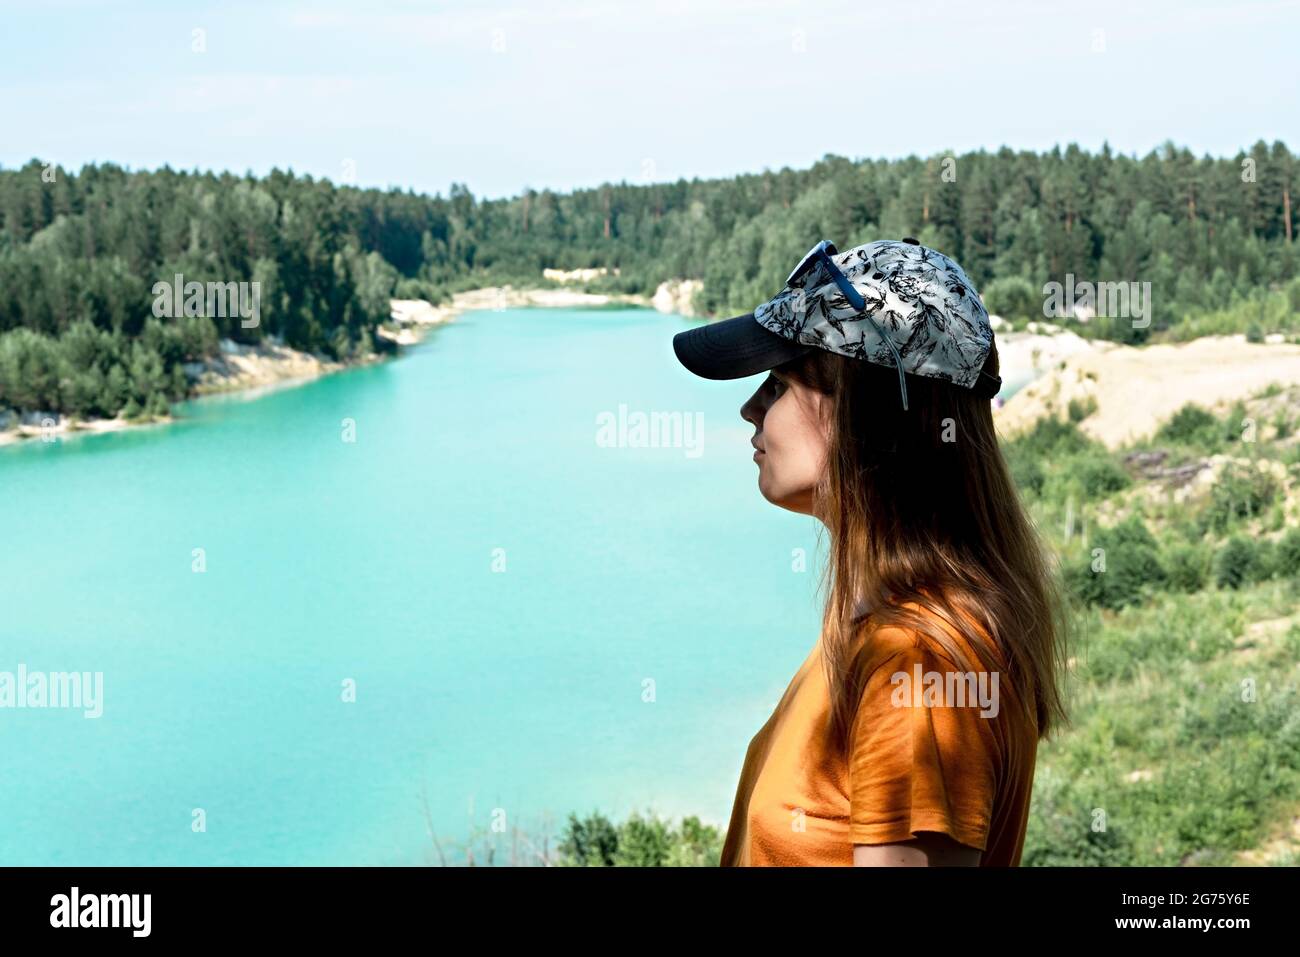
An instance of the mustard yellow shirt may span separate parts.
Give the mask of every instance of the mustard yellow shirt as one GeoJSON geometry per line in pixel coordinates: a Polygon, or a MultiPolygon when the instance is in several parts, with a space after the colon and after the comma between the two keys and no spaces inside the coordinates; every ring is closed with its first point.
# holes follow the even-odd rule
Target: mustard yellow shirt
{"type": "MultiPolygon", "coordinates": [[[[830,699],[822,662],[820,636],[767,721],[748,745],[723,850],[721,866],[852,866],[854,844],[882,844],[910,840],[922,831],[943,832],[962,844],[982,850],[980,866],[1017,866],[1020,861],[1030,802],[1038,738],[1037,721],[1023,719],[1010,704],[1006,674],[982,670],[972,673],[950,660],[935,640],[915,629],[878,627],[869,634],[868,678],[855,719],[848,759],[835,752],[828,738],[830,699]]],[[[946,624],[942,626],[978,664],[967,640],[946,624]]]]}

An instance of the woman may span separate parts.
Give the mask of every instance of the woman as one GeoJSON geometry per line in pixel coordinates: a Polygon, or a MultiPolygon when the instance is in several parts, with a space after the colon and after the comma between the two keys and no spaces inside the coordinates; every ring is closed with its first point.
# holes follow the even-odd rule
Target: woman
{"type": "Polygon", "coordinates": [[[794,270],[783,292],[748,315],[683,331],[673,341],[680,362],[701,377],[725,379],[770,372],[740,412],[753,426],[759,490],[774,505],[817,517],[829,537],[822,632],[767,722],[747,750],[723,852],[722,865],[1019,865],[1026,830],[1037,743],[1065,720],[1057,677],[1066,653],[1061,607],[1043,550],[1021,506],[996,440],[989,402],[1000,388],[997,354],[987,313],[966,274],[950,259],[911,240],[868,243],[839,255],[829,242],[819,243],[794,270]]]}

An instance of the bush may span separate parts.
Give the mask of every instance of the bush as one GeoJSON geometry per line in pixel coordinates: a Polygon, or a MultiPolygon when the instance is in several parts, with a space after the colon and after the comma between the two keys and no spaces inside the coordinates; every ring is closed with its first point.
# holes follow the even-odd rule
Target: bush
{"type": "Polygon", "coordinates": [[[717,866],[720,859],[722,838],[717,828],[702,824],[697,817],[685,817],[677,829],[656,816],[643,817],[634,813],[623,824],[616,826],[602,814],[594,813],[582,820],[571,814],[558,847],[561,864],[567,866],[655,867],[664,866],[717,866]]]}
{"type": "Polygon", "coordinates": [[[1203,527],[1219,533],[1225,532],[1240,520],[1260,516],[1273,502],[1278,492],[1277,483],[1270,473],[1253,465],[1233,463],[1224,468],[1212,490],[1210,502],[1202,516],[1203,527]]]}
{"type": "Polygon", "coordinates": [[[1010,320],[1023,319],[1044,319],[1044,296],[1027,280],[1016,276],[994,279],[984,290],[984,300],[987,310],[991,313],[1010,320]]]}
{"type": "Polygon", "coordinates": [[[1091,454],[1078,457],[1071,465],[1072,469],[1077,477],[1085,498],[1090,500],[1101,498],[1128,487],[1131,482],[1129,475],[1109,454],[1091,454]]]}
{"type": "Polygon", "coordinates": [[[1265,581],[1275,576],[1278,571],[1278,546],[1272,541],[1265,539],[1259,539],[1256,543],[1256,552],[1255,561],[1251,568],[1250,581],[1255,582],[1265,581]]]}
{"type": "Polygon", "coordinates": [[[1239,536],[1234,536],[1228,540],[1215,556],[1214,569],[1215,582],[1219,587],[1237,589],[1250,582],[1255,574],[1257,559],[1257,549],[1252,541],[1239,536]]]}
{"type": "Polygon", "coordinates": [[[618,844],[614,857],[615,866],[630,867],[659,867],[665,864],[670,850],[671,838],[667,825],[658,819],[646,820],[634,814],[619,829],[618,844]]]}
{"type": "Polygon", "coordinates": [[[571,813],[558,850],[567,863],[577,866],[613,866],[618,847],[618,833],[613,824],[603,815],[595,813],[582,820],[571,813]]]}
{"type": "Polygon", "coordinates": [[[1038,419],[1032,428],[1010,442],[1008,448],[1017,452],[1041,458],[1053,458],[1090,451],[1100,445],[1079,430],[1077,424],[1050,416],[1038,419]]]}
{"type": "Polygon", "coordinates": [[[1290,528],[1278,543],[1277,558],[1277,567],[1278,573],[1284,576],[1294,576],[1300,573],[1300,528],[1290,528]]]}
{"type": "Polygon", "coordinates": [[[1076,423],[1080,422],[1097,411],[1098,407],[1097,399],[1093,396],[1088,396],[1082,399],[1071,399],[1068,404],[1068,417],[1070,421],[1076,423]]]}
{"type": "Polygon", "coordinates": [[[1068,567],[1066,574],[1067,582],[1078,597],[1088,603],[1111,609],[1117,609],[1142,602],[1150,590],[1164,586],[1168,576],[1160,560],[1157,544],[1143,522],[1135,515],[1120,524],[1098,532],[1092,544],[1092,548],[1081,563],[1068,567]]]}
{"type": "Polygon", "coordinates": [[[1219,446],[1220,431],[1218,420],[1208,411],[1193,403],[1188,403],[1176,412],[1174,416],[1160,427],[1156,434],[1156,440],[1192,445],[1213,450],[1219,446]]]}
{"type": "Polygon", "coordinates": [[[1088,449],[1089,440],[1080,432],[1075,424],[1064,422],[1049,416],[1038,420],[1031,429],[1005,444],[1003,449],[1013,480],[1019,488],[1037,495],[1042,493],[1048,475],[1043,463],[1056,457],[1088,449]]]}
{"type": "Polygon", "coordinates": [[[1279,410],[1276,414],[1273,423],[1275,430],[1275,439],[1280,440],[1284,440],[1290,437],[1294,430],[1294,423],[1290,416],[1283,410],[1279,410]]]}
{"type": "Polygon", "coordinates": [[[1010,445],[1005,451],[1005,456],[1013,482],[1023,492],[1031,492],[1036,495],[1041,494],[1044,486],[1046,475],[1040,458],[1023,449],[1010,445]]]}
{"type": "Polygon", "coordinates": [[[1164,563],[1167,573],[1168,586],[1172,590],[1187,593],[1199,592],[1204,586],[1208,578],[1209,554],[1204,548],[1186,544],[1178,544],[1171,548],[1166,555],[1164,563]]]}

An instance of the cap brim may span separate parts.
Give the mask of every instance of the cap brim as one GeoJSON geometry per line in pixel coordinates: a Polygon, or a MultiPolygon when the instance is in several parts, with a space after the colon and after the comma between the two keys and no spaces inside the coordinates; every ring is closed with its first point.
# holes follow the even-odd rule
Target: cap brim
{"type": "Polygon", "coordinates": [[[719,380],[740,378],[767,371],[776,366],[808,353],[814,346],[792,341],[762,326],[752,313],[730,319],[707,323],[676,334],[673,339],[673,348],[678,359],[689,371],[704,378],[719,380]]]}

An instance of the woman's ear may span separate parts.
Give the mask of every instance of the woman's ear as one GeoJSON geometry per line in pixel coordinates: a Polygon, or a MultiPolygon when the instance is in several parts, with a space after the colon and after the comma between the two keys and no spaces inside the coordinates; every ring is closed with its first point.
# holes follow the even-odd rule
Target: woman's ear
{"type": "Polygon", "coordinates": [[[816,411],[820,422],[823,428],[825,437],[829,445],[834,433],[835,415],[835,401],[833,396],[825,393],[818,392],[817,407],[816,411]]]}

